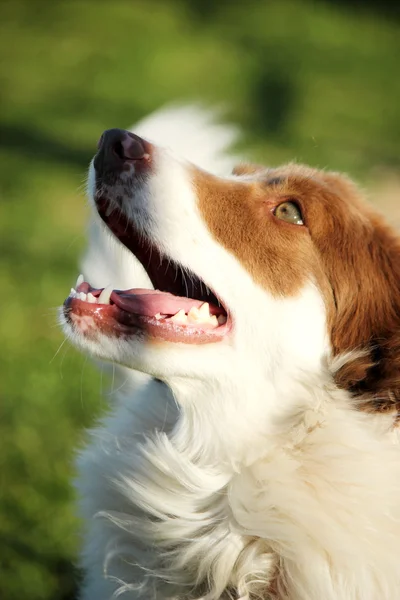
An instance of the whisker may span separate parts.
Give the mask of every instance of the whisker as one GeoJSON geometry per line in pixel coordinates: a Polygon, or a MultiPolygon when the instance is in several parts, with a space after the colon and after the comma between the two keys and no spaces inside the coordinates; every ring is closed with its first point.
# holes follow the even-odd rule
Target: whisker
{"type": "Polygon", "coordinates": [[[113,362],[112,367],[112,377],[111,390],[110,394],[111,396],[114,392],[115,376],[115,365],[113,362]]]}
{"type": "Polygon", "coordinates": [[[114,389],[108,393],[106,395],[110,397],[111,396],[117,393],[121,390],[122,390],[124,386],[125,386],[128,381],[129,377],[126,377],[125,379],[118,388],[114,389]]]}
{"type": "Polygon", "coordinates": [[[81,372],[80,385],[80,392],[81,406],[84,407],[83,390],[83,380],[84,370],[87,364],[88,356],[86,356],[82,366],[81,372]]]}
{"type": "Polygon", "coordinates": [[[47,312],[41,314],[41,317],[52,317],[57,316],[60,308],[59,306],[55,307],[49,307],[47,312]]]}
{"type": "Polygon", "coordinates": [[[165,271],[165,273],[166,275],[170,267],[171,262],[171,258],[168,258],[168,260],[167,265],[165,271]]]}
{"type": "MultiPolygon", "coordinates": [[[[150,252],[148,260],[148,265],[152,264],[151,263],[152,257],[153,247],[154,246],[150,245],[150,252]]],[[[144,241],[144,235],[143,237],[143,243],[144,241]]]]}
{"type": "Polygon", "coordinates": [[[183,269],[181,269],[182,276],[186,291],[186,295],[189,299],[189,295],[187,282],[185,274],[183,269]]]}
{"type": "Polygon", "coordinates": [[[51,364],[59,353],[60,351],[63,347],[67,340],[67,338],[65,338],[61,343],[59,347],[52,358],[49,362],[49,364],[51,364]]]}
{"type": "Polygon", "coordinates": [[[65,358],[67,354],[71,347],[69,345],[64,348],[64,349],[61,360],[59,370],[61,380],[62,378],[63,380],[63,374],[62,370],[65,358]]]}

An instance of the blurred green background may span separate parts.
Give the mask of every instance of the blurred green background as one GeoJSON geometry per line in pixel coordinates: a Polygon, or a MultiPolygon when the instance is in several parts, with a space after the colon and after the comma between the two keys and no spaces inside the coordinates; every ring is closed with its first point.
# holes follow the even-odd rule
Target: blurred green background
{"type": "Polygon", "coordinates": [[[1,195],[0,200],[1,287],[0,456],[0,599],[73,600],[80,576],[74,568],[80,528],[75,518],[72,486],[74,449],[82,442],[85,427],[93,423],[104,407],[102,378],[88,361],[65,343],[56,323],[55,307],[61,303],[77,275],[77,260],[84,243],[85,203],[82,187],[87,166],[103,128],[126,127],[150,111],[172,100],[200,100],[227,106],[227,116],[243,126],[243,144],[258,161],[276,163],[294,158],[322,167],[347,170],[359,179],[392,214],[398,211],[400,147],[400,48],[399,3],[289,0],[255,0],[75,1],[2,0],[0,4],[1,83],[0,140],[1,195]]]}

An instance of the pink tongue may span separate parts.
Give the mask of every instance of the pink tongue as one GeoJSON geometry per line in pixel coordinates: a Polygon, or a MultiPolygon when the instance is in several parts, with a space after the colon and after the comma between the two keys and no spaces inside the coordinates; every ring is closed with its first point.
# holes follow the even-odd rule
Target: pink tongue
{"type": "MultiPolygon", "coordinates": [[[[154,316],[159,313],[165,315],[173,315],[183,309],[187,314],[192,307],[198,308],[205,302],[184,297],[177,297],[172,294],[163,292],[157,290],[139,289],[132,289],[121,291],[113,291],[111,295],[111,300],[120,308],[128,312],[144,316],[154,316]]],[[[217,315],[224,313],[223,309],[210,304],[210,313],[217,315]]]]}

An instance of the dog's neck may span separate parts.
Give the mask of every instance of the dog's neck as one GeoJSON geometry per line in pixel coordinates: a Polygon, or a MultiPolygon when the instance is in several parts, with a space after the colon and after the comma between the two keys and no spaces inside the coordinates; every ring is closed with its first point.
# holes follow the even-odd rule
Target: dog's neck
{"type": "Polygon", "coordinates": [[[220,469],[235,472],[264,456],[271,450],[277,437],[288,433],[296,424],[301,422],[303,412],[318,412],[325,403],[340,392],[336,389],[328,372],[322,368],[319,374],[309,374],[308,382],[303,371],[300,378],[277,375],[273,380],[252,372],[241,382],[234,379],[208,380],[198,380],[182,378],[173,378],[168,381],[168,386],[180,410],[179,418],[171,434],[170,438],[175,447],[192,461],[207,465],[218,464],[220,469]]]}
{"type": "MultiPolygon", "coordinates": [[[[263,586],[269,583],[269,572],[273,572],[275,557],[263,540],[249,541],[231,515],[228,489],[250,456],[248,451],[256,439],[255,416],[251,413],[250,390],[248,398],[235,393],[234,386],[220,388],[216,383],[174,379],[169,386],[153,379],[132,398],[126,397],[116,412],[130,411],[137,416],[136,423],[142,423],[145,438],[131,455],[133,462],[126,465],[128,475],[123,478],[119,487],[123,501],[121,513],[106,515],[123,530],[129,530],[129,538],[123,550],[130,562],[141,566],[148,574],[145,585],[147,597],[224,597],[227,590],[247,585],[246,579],[260,560],[263,566],[272,563],[263,580],[263,586]],[[156,581],[157,595],[151,588],[156,581]]],[[[119,555],[110,556],[110,573],[119,568],[119,555]]],[[[144,579],[141,570],[132,568],[130,575],[133,581],[144,579]]],[[[126,437],[128,420],[122,413],[118,423],[124,422],[121,439],[126,437]]]]}
{"type": "MultiPolygon", "coordinates": [[[[189,380],[172,380],[169,386],[153,379],[133,396],[125,397],[106,428],[110,446],[101,441],[101,472],[116,483],[109,504],[110,509],[101,513],[116,525],[107,562],[111,573],[126,582],[129,590],[142,585],[145,597],[155,598],[170,597],[223,598],[225,590],[238,589],[243,597],[265,592],[275,576],[277,561],[285,559],[285,570],[302,563],[304,546],[313,557],[314,547],[309,546],[309,536],[335,559],[335,568],[340,569],[343,551],[350,538],[356,540],[365,534],[362,515],[368,510],[373,521],[383,505],[390,504],[396,476],[388,480],[381,468],[380,451],[391,462],[392,445],[383,446],[367,416],[350,409],[348,395],[334,387],[329,377],[310,376],[309,381],[279,383],[279,378],[267,389],[189,380]],[[343,467],[343,451],[350,464],[354,486],[353,499],[356,509],[349,513],[347,497],[343,492],[347,479],[343,467]],[[339,542],[331,547],[321,533],[332,527],[339,542]],[[380,480],[380,486],[370,485],[370,469],[375,471],[371,481],[380,480]],[[325,483],[327,472],[337,488],[325,483]],[[325,501],[335,504],[335,511],[325,508],[325,501]],[[288,515],[282,522],[280,510],[288,515]],[[298,512],[298,506],[312,508],[298,512]],[[372,499],[365,505],[366,494],[372,499]],[[275,404],[280,410],[270,411],[275,404]]],[[[318,575],[310,562],[296,577],[310,585],[318,575]]],[[[373,542],[379,545],[378,533],[373,542]]]]}

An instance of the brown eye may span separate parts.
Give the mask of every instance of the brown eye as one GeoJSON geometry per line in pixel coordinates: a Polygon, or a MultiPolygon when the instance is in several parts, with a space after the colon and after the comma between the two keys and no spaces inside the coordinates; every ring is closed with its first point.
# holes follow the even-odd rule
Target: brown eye
{"type": "Polygon", "coordinates": [[[304,225],[301,212],[299,206],[295,202],[291,201],[286,201],[276,207],[273,212],[274,216],[279,219],[296,225],[304,225]]]}

